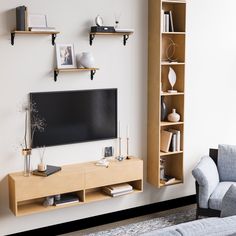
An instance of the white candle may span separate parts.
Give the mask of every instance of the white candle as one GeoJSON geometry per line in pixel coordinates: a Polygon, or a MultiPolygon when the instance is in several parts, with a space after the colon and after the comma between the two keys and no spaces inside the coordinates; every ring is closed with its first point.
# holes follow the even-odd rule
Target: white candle
{"type": "Polygon", "coordinates": [[[118,138],[122,137],[121,136],[120,129],[120,122],[119,120],[118,127],[118,138]]]}
{"type": "Polygon", "coordinates": [[[127,125],[127,138],[129,138],[129,125],[127,125]]]}

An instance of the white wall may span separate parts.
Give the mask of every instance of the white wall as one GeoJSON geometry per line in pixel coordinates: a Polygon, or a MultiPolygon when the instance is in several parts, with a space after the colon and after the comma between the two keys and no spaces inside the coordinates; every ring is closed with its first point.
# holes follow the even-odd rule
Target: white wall
{"type": "MultiPolygon", "coordinates": [[[[222,1],[205,0],[189,1],[187,9],[187,46],[185,132],[185,184],[172,186],[158,190],[145,183],[143,194],[136,194],[100,202],[21,217],[15,217],[8,208],[8,198],[7,173],[23,170],[23,159],[20,153],[20,144],[23,137],[23,114],[19,112],[22,103],[26,100],[28,93],[34,91],[73,90],[116,87],[119,91],[119,113],[124,135],[126,123],[131,126],[131,154],[144,158],[146,176],[147,77],[147,63],[148,1],[142,0],[86,0],[72,0],[68,1],[56,0],[27,1],[1,0],[0,7],[0,82],[0,128],[1,132],[0,153],[0,234],[3,235],[65,222],[129,208],[194,194],[194,182],[190,171],[202,155],[207,153],[209,147],[216,147],[218,143],[235,143],[236,128],[234,119],[235,111],[234,107],[236,82],[234,70],[236,58],[236,48],[235,44],[236,32],[233,25],[236,20],[234,12],[236,5],[234,0],[222,1]],[[100,69],[92,82],[89,78],[89,73],[60,74],[56,83],[53,80],[53,70],[55,63],[55,49],[51,44],[49,36],[16,36],[15,46],[10,46],[10,31],[15,25],[15,15],[14,8],[20,5],[27,5],[30,13],[40,13],[47,14],[49,24],[56,27],[61,32],[55,42],[60,43],[74,43],[76,52],[89,51],[93,53],[97,65],[100,69]],[[89,28],[93,23],[97,14],[101,15],[108,26],[114,24],[114,15],[121,12],[120,26],[126,28],[134,28],[135,32],[128,41],[126,47],[122,46],[122,37],[96,37],[93,46],[89,46],[88,37],[89,28]]],[[[117,145],[113,140],[103,141],[59,146],[47,148],[45,154],[46,161],[51,164],[58,165],[101,159],[102,148],[107,145],[117,145]]],[[[39,161],[39,153],[35,149],[31,158],[35,167],[39,161]]]]}

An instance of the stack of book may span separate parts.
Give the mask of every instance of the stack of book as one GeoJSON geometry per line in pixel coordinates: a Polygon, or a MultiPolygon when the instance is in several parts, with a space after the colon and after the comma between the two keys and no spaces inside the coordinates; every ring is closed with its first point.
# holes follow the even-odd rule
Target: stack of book
{"type": "Polygon", "coordinates": [[[61,168],[62,167],[58,166],[47,165],[47,167],[45,171],[40,171],[37,169],[33,170],[32,174],[33,173],[35,175],[47,177],[48,176],[61,170],[61,168]]]}
{"type": "Polygon", "coordinates": [[[78,196],[74,193],[68,193],[64,194],[61,194],[59,199],[55,199],[54,201],[54,205],[57,206],[68,204],[79,202],[79,200],[78,196]]]}
{"type": "Polygon", "coordinates": [[[133,187],[130,185],[126,183],[122,183],[124,184],[119,184],[107,186],[103,187],[103,191],[107,194],[113,197],[120,196],[125,194],[130,193],[133,191],[133,187]]]}
{"type": "Polygon", "coordinates": [[[175,182],[176,180],[176,178],[171,176],[165,175],[164,174],[164,178],[163,178],[159,181],[163,184],[171,184],[175,182]]]}
{"type": "Polygon", "coordinates": [[[162,32],[174,32],[174,26],[173,22],[172,11],[170,10],[171,11],[166,11],[162,10],[162,22],[161,26],[162,28],[162,32]]]}
{"type": "Polygon", "coordinates": [[[173,129],[170,129],[166,130],[161,130],[161,139],[160,150],[164,152],[169,152],[169,151],[173,152],[176,151],[180,151],[180,130],[173,129]]]}
{"type": "Polygon", "coordinates": [[[29,31],[40,32],[55,32],[56,30],[56,28],[54,27],[29,27],[29,31]]]}

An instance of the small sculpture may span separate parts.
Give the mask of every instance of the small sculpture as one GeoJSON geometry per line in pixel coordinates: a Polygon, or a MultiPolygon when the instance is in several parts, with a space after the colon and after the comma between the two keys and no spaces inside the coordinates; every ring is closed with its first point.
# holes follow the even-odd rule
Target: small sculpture
{"type": "Polygon", "coordinates": [[[176,74],[174,70],[170,67],[169,68],[168,79],[171,86],[171,90],[168,90],[169,93],[177,93],[177,90],[174,90],[173,88],[176,82],[176,74]]]}

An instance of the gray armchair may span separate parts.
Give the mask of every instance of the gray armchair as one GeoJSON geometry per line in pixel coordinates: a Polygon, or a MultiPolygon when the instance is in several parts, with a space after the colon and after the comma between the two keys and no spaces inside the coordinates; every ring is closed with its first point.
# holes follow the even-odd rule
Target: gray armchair
{"type": "Polygon", "coordinates": [[[210,149],[209,156],[202,157],[200,161],[197,165],[192,172],[193,175],[196,180],[197,209],[196,218],[201,215],[202,216],[220,216],[222,207],[222,201],[225,194],[233,183],[236,185],[236,146],[228,145],[219,145],[218,149],[210,149]]]}

